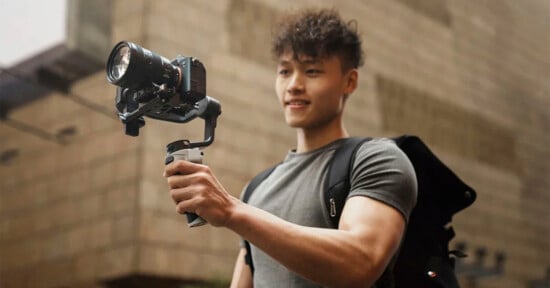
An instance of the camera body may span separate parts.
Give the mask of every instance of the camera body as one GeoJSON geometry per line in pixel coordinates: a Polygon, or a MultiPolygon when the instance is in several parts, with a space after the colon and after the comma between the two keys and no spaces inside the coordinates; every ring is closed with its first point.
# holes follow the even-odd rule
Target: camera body
{"type": "Polygon", "coordinates": [[[206,95],[206,70],[203,64],[197,59],[192,57],[178,56],[172,61],[138,45],[127,41],[123,41],[114,46],[107,63],[107,78],[109,82],[117,86],[115,105],[120,119],[125,126],[125,134],[138,137],[140,128],[145,125],[144,116],[160,120],[181,123],[189,122],[198,116],[206,121],[205,136],[205,141],[197,143],[190,143],[194,146],[205,146],[210,144],[209,136],[213,137],[216,119],[221,112],[221,107],[218,101],[206,95]]]}

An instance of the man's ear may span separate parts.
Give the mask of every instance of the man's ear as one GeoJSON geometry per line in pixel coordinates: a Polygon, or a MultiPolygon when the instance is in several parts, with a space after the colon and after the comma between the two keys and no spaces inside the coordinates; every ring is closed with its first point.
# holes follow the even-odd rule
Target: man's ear
{"type": "Polygon", "coordinates": [[[354,91],[357,87],[358,79],[358,73],[357,69],[353,68],[355,69],[350,69],[347,73],[345,81],[346,81],[345,86],[344,94],[348,95],[354,92],[354,91]]]}

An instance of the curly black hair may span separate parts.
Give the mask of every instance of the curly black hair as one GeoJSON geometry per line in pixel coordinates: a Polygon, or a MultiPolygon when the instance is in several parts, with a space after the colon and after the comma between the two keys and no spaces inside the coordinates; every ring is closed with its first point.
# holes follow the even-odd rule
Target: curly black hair
{"type": "Polygon", "coordinates": [[[361,40],[358,34],[355,21],[344,22],[337,11],[334,9],[317,9],[319,10],[306,9],[294,13],[288,14],[280,19],[273,32],[272,53],[275,58],[279,58],[283,54],[288,51],[292,52],[295,59],[298,60],[300,56],[307,56],[315,58],[323,58],[336,55],[340,57],[343,70],[359,67],[363,65],[363,54],[361,46],[361,40]]]}

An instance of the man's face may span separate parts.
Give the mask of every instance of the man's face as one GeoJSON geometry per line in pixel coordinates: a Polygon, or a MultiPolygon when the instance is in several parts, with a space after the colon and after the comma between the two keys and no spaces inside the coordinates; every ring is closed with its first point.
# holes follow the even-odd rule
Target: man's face
{"type": "Polygon", "coordinates": [[[292,53],[285,53],[279,57],[276,81],[276,92],[284,110],[285,119],[288,125],[295,128],[312,129],[322,128],[341,120],[344,103],[344,95],[352,93],[356,86],[357,74],[356,68],[343,73],[340,58],[336,56],[331,56],[321,59],[316,59],[306,56],[300,56],[297,61],[292,53]]]}

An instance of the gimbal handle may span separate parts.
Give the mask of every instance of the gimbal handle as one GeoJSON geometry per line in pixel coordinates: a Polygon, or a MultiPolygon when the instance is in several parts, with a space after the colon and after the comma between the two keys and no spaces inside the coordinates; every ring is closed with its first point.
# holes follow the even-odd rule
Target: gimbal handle
{"type": "MultiPolygon", "coordinates": [[[[195,148],[187,148],[181,149],[174,151],[168,151],[167,157],[165,159],[165,165],[167,165],[174,161],[179,160],[183,160],[192,162],[202,164],[203,152],[197,147],[195,148]]],[[[192,228],[192,227],[196,227],[204,225],[207,223],[204,219],[198,216],[197,214],[185,212],[187,218],[188,226],[192,228]]]]}
{"type": "MultiPolygon", "coordinates": [[[[189,117],[188,121],[197,117],[202,117],[205,121],[204,141],[198,142],[191,142],[188,140],[178,140],[168,144],[166,147],[167,151],[167,156],[165,159],[165,165],[177,160],[183,160],[192,162],[202,164],[203,153],[199,148],[209,146],[214,140],[215,130],[217,123],[217,118],[221,113],[221,106],[214,98],[206,97],[197,103],[194,115],[193,117],[189,117]]],[[[189,227],[196,227],[201,226],[207,223],[204,219],[193,213],[186,213],[187,221],[189,227]]]]}

